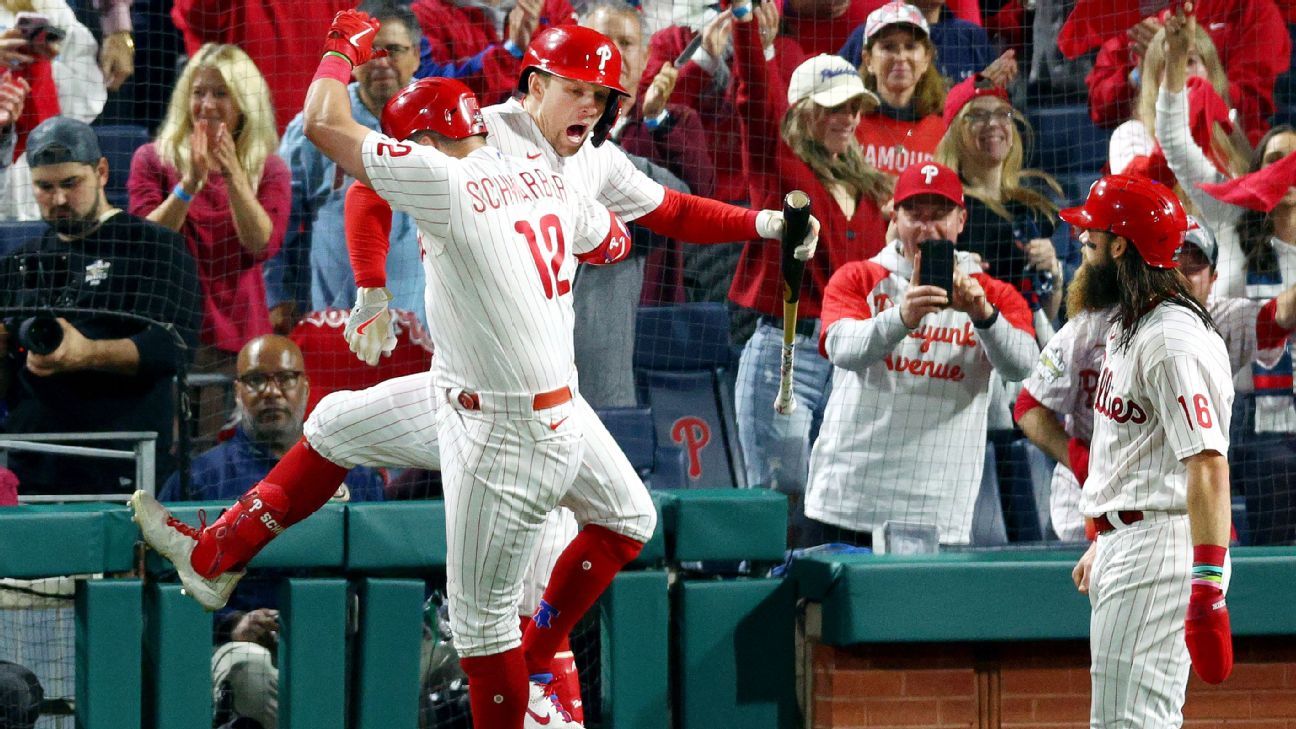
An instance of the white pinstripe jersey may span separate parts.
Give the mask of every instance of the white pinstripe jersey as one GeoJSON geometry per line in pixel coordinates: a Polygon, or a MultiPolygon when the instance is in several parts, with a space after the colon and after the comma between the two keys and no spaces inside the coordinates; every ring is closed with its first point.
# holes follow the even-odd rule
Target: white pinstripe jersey
{"type": "Polygon", "coordinates": [[[1094,427],[1090,450],[1090,470],[1080,505],[1086,517],[1117,510],[1184,511],[1187,507],[1187,471],[1181,460],[1209,449],[1227,455],[1229,422],[1234,394],[1228,356],[1223,340],[1201,322],[1193,312],[1178,304],[1161,303],[1144,316],[1129,345],[1117,347],[1122,327],[1115,323],[1107,335],[1107,356],[1100,374],[1094,400],[1094,427]]]}
{"type": "Polygon", "coordinates": [[[487,143],[511,156],[531,160],[562,174],[573,188],[597,200],[628,223],[658,208],[664,198],[664,188],[634,167],[623,151],[609,140],[597,148],[588,139],[572,157],[560,157],[542,134],[540,128],[518,100],[512,99],[504,103],[491,106],[481,110],[489,131],[487,143]]]}
{"type": "MultiPolygon", "coordinates": [[[[1086,311],[1073,318],[1050,339],[1030,377],[1024,382],[1024,386],[1041,405],[1064,417],[1064,428],[1068,436],[1089,440],[1093,432],[1094,396],[1106,349],[1106,338],[1114,308],[1099,311],[1086,311]]],[[[1256,320],[1264,302],[1243,298],[1210,296],[1207,308],[1225,345],[1231,370],[1235,373],[1246,371],[1253,360],[1274,361],[1282,350],[1258,350],[1256,320]]]]}
{"type": "Polygon", "coordinates": [[[570,282],[577,266],[573,255],[597,249],[612,227],[609,211],[589,198],[574,192],[564,177],[537,163],[511,157],[486,146],[461,159],[449,157],[431,147],[402,143],[373,132],[363,142],[362,157],[373,188],[396,209],[410,214],[418,225],[427,283],[425,294],[428,321],[437,354],[432,364],[435,384],[503,393],[532,393],[548,391],[574,382],[573,311],[570,282]]]}

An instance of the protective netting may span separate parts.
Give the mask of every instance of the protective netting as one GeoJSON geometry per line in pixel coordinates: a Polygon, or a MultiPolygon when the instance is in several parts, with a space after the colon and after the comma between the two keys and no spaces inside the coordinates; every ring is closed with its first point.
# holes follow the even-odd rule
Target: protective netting
{"type": "MultiPolygon", "coordinates": [[[[632,223],[634,254],[614,267],[579,266],[571,282],[580,387],[651,488],[768,487],[789,494],[795,546],[835,540],[916,549],[1084,540],[1078,481],[1096,404],[1107,408],[1099,381],[1103,325],[1077,325],[1065,299],[1083,257],[1075,232],[1056,217],[1106,172],[1138,173],[1171,186],[1216,243],[1187,250],[1185,272],[1214,315],[1230,355],[1237,395],[1229,414],[1234,524],[1239,544],[1286,544],[1296,540],[1296,410],[1285,326],[1296,324],[1296,304],[1284,295],[1296,282],[1296,206],[1289,179],[1261,174],[1221,199],[1199,188],[1268,169],[1296,147],[1296,79],[1290,71],[1296,10],[1287,0],[1199,0],[1192,25],[1181,25],[1169,0],[934,0],[885,6],[878,0],[799,0],[741,5],[646,1],[638,10],[613,0],[420,1],[363,5],[384,23],[374,43],[388,54],[355,70],[353,116],[374,129],[383,103],[413,78],[440,74],[464,79],[486,107],[515,95],[524,47],[544,27],[580,22],[608,35],[621,51],[625,111],[609,137],[643,173],[667,189],[757,209],[781,209],[785,193],[804,188],[822,230],[800,290],[791,414],[774,413],[783,349],[783,269],[777,242],[757,239],[693,245],[714,223],[701,214],[662,232],[632,223]],[[915,253],[924,239],[952,239],[959,253],[928,245],[926,270],[974,281],[999,322],[984,330],[982,301],[966,291],[944,310],[906,303],[915,253]],[[966,222],[919,225],[891,202],[897,174],[927,166],[922,190],[965,197],[966,222]],[[958,173],[945,188],[936,161],[958,173]]],[[[356,362],[341,334],[357,290],[347,251],[346,174],[307,140],[299,114],[331,17],[354,0],[279,3],[268,0],[0,0],[0,156],[15,161],[0,172],[0,309],[6,332],[6,428],[10,433],[156,431],[155,486],[165,500],[233,500],[262,477],[323,395],[427,370],[439,325],[424,314],[424,250],[416,225],[403,214],[392,219],[386,281],[397,309],[398,348],[375,369],[356,362]],[[55,115],[92,124],[91,138],[73,124],[43,137],[35,128],[55,115]],[[297,344],[248,345],[274,332],[297,344]],[[111,205],[157,226],[102,213],[111,205]],[[191,479],[173,476],[189,460],[191,479]]],[[[127,493],[140,485],[130,464],[9,452],[18,496],[127,493]]],[[[439,498],[436,471],[356,469],[337,499],[439,498]]],[[[438,726],[467,699],[449,681],[424,693],[438,726]]],[[[609,204],[624,192],[575,178],[573,185],[609,204]]]]}

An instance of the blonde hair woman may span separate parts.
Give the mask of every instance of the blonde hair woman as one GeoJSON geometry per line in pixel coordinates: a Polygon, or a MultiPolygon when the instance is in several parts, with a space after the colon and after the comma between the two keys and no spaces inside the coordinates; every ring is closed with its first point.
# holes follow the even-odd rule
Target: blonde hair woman
{"type": "Polygon", "coordinates": [[[778,27],[775,3],[759,3],[747,19],[736,22],[733,33],[737,110],[744,129],[743,144],[754,207],[780,207],[785,193],[796,188],[807,192],[814,215],[820,222],[818,254],[806,263],[801,292],[793,394],[799,405],[790,415],[770,415],[778,384],[766,375],[778,371],[782,347],[782,301],[781,254],[778,246],[752,240],[744,246],[730,291],[732,301],[759,314],[758,326],[741,354],[735,400],[739,437],[745,456],[748,485],[775,488],[789,494],[794,537],[805,521],[799,501],[808,475],[812,422],[820,419],[827,401],[832,365],[818,351],[818,324],[824,304],[822,295],[833,273],[845,263],[874,257],[885,244],[885,224],[880,208],[891,196],[892,179],[868,165],[855,134],[863,112],[878,103],[851,63],[835,55],[819,55],[802,62],[783,85],[774,64],[765,59],[760,30],[778,27]]]}
{"type": "Polygon", "coordinates": [[[266,82],[252,59],[235,45],[207,44],[188,62],[177,83],[157,139],[135,152],[129,180],[130,212],[183,234],[197,263],[204,294],[203,342],[232,358],[250,338],[270,333],[261,264],[278,250],[286,229],[290,206],[290,173],[284,162],[274,154],[277,144],[273,110],[266,82]]]}
{"type": "MultiPolygon", "coordinates": [[[[1035,179],[1059,195],[1062,188],[1047,173],[1022,169],[1027,153],[1023,132],[1031,129],[1023,116],[1008,103],[1006,90],[976,75],[954,87],[947,98],[944,117],[950,126],[936,150],[936,160],[957,172],[964,185],[968,220],[957,242],[959,248],[978,255],[992,277],[1015,285],[1048,322],[1055,320],[1062,300],[1062,269],[1051,239],[1058,207],[1048,196],[1023,184],[1023,180],[1035,179]]],[[[1037,319],[1036,326],[1047,335],[1050,329],[1037,319]]]]}
{"type": "MultiPolygon", "coordinates": [[[[1166,31],[1163,27],[1152,37],[1138,70],[1140,85],[1133,117],[1114,130],[1109,146],[1109,164],[1113,173],[1122,173],[1136,158],[1153,156],[1156,151],[1155,121],[1157,96],[1165,73],[1167,42],[1166,31]]],[[[1192,35],[1192,49],[1188,57],[1187,75],[1205,80],[1227,107],[1231,107],[1228,79],[1214,44],[1205,30],[1194,27],[1192,35]]],[[[1210,155],[1223,172],[1230,175],[1245,172],[1250,150],[1240,127],[1234,137],[1217,124],[1212,128],[1210,155]]]]}

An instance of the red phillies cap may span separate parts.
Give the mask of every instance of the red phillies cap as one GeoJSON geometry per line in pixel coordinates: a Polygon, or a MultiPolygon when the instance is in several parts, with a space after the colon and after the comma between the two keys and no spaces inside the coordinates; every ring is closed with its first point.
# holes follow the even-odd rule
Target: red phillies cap
{"type": "Polygon", "coordinates": [[[917,195],[932,194],[946,198],[961,207],[965,206],[962,183],[957,174],[952,169],[932,161],[911,164],[900,174],[895,187],[893,198],[895,204],[899,205],[908,199],[917,195]]]}
{"type": "Polygon", "coordinates": [[[986,96],[993,96],[1009,102],[1009,96],[1005,89],[996,85],[979,74],[975,74],[951,88],[946,97],[943,116],[946,128],[949,128],[957,115],[966,104],[979,97],[986,96]]]}

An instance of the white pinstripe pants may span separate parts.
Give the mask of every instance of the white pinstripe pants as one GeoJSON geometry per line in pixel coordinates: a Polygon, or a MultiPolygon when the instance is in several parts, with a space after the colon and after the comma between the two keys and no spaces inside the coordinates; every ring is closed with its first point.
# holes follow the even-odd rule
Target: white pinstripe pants
{"type": "Polygon", "coordinates": [[[520,639],[517,617],[533,613],[558,557],[577,532],[577,523],[599,525],[639,541],[648,541],[656,526],[656,512],[645,486],[601,421],[578,392],[570,403],[514,420],[503,415],[463,410],[434,388],[430,372],[388,380],[367,390],[336,392],[321,400],[303,429],[309,444],[328,460],[344,466],[440,468],[446,493],[447,541],[463,545],[461,552],[451,546],[449,571],[460,578],[450,586],[452,624],[456,647],[463,656],[488,655],[512,648],[520,639]],[[556,465],[563,448],[574,464],[571,477],[556,465]],[[559,446],[549,437],[568,434],[581,446],[559,446]],[[456,604],[474,605],[486,601],[471,614],[456,615],[456,604]],[[555,432],[548,427],[564,417],[568,418],[555,432]],[[483,430],[482,420],[494,423],[495,430],[483,430]],[[491,549],[483,551],[481,539],[490,539],[491,549]],[[457,414],[453,419],[440,417],[443,412],[457,414]],[[513,598],[502,608],[506,594],[513,598]]]}
{"type": "Polygon", "coordinates": [[[1182,710],[1190,665],[1184,634],[1184,622],[1190,589],[1192,546],[1188,517],[1148,511],[1146,520],[1099,536],[1091,582],[1091,729],[1170,729],[1182,726],[1182,710]]]}

